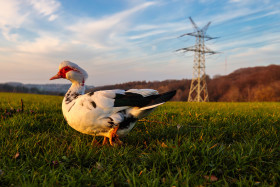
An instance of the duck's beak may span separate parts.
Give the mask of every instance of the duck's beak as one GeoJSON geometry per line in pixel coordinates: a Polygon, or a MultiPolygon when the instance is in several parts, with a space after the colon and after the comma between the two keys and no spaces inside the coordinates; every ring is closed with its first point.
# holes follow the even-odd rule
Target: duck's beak
{"type": "Polygon", "coordinates": [[[54,76],[49,79],[52,80],[62,78],[62,77],[59,72],[54,76]]]}

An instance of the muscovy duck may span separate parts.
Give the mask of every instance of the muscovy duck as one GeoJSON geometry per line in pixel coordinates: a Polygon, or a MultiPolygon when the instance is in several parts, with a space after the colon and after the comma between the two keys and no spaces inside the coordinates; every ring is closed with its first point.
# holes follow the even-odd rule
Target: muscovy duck
{"type": "Polygon", "coordinates": [[[87,72],[76,64],[69,61],[64,61],[60,63],[58,73],[49,80],[62,78],[70,80],[72,84],[65,96],[62,103],[62,110],[65,119],[70,126],[79,132],[95,136],[104,136],[103,145],[107,144],[107,138],[109,138],[110,145],[121,144],[123,143],[118,138],[128,134],[138,120],[146,116],[154,110],[158,106],[171,99],[176,94],[176,90],[160,94],[156,90],[150,89],[135,89],[123,90],[119,89],[90,92],[85,94],[85,82],[88,76],[87,72]]]}

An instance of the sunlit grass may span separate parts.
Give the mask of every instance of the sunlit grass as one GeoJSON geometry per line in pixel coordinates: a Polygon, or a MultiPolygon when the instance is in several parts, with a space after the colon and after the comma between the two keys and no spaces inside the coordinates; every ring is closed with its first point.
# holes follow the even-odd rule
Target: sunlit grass
{"type": "MultiPolygon", "coordinates": [[[[243,185],[247,186],[258,185],[268,185],[277,186],[280,182],[280,140],[279,136],[280,124],[279,120],[280,103],[200,103],[170,102],[160,107],[147,118],[139,122],[127,137],[123,138],[124,146],[120,147],[98,146],[91,146],[92,137],[79,133],[66,124],[61,111],[61,105],[62,97],[22,94],[0,93],[0,99],[1,116],[5,114],[5,109],[17,109],[21,107],[20,99],[24,100],[24,112],[18,112],[0,121],[0,186],[18,185],[23,186],[37,185],[50,186],[64,185],[77,186],[95,185],[100,186],[117,185],[126,186],[173,186],[226,185],[243,185]]],[[[101,141],[101,137],[96,139],[101,141]]]]}

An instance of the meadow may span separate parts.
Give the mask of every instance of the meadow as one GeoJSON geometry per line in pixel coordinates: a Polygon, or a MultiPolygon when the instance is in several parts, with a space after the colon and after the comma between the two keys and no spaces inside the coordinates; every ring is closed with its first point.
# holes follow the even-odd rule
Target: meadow
{"type": "MultiPolygon", "coordinates": [[[[148,117],[139,122],[127,137],[121,139],[125,144],[119,147],[103,146],[92,144],[93,136],[81,134],[68,126],[62,115],[61,108],[62,97],[30,94],[0,93],[0,186],[276,186],[280,185],[280,103],[203,103],[169,102],[161,106],[148,117]],[[21,98],[24,104],[24,111],[21,111],[21,98]]],[[[96,137],[95,140],[102,142],[102,137],[96,137]]]]}

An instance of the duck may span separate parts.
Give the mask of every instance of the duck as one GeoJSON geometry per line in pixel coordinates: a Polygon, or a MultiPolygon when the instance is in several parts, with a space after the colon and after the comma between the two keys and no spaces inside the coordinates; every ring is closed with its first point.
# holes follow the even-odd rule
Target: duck
{"type": "Polygon", "coordinates": [[[108,139],[111,146],[123,144],[119,138],[127,135],[133,128],[138,120],[143,118],[150,114],[155,108],[170,100],[176,94],[176,90],[171,91],[159,94],[155,89],[134,89],[124,90],[120,89],[108,90],[104,90],[85,93],[85,82],[88,77],[88,75],[86,71],[75,63],[68,61],[62,61],[59,66],[59,70],[57,74],[50,78],[50,80],[59,79],[66,79],[73,83],[65,95],[62,102],[62,111],[64,118],[73,129],[82,133],[94,136],[102,136],[104,137],[102,145],[107,145],[108,139]]]}

